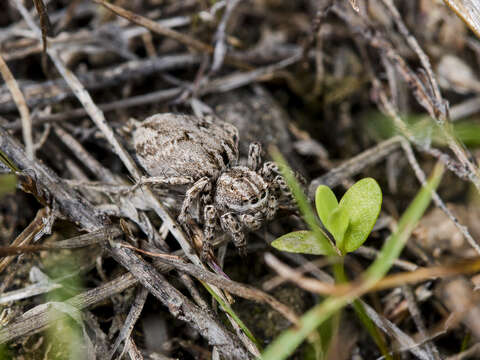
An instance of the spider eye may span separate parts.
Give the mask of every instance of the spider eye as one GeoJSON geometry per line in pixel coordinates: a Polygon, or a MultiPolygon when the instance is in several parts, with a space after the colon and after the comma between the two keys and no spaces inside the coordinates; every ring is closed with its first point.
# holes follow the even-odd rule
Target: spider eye
{"type": "Polygon", "coordinates": [[[261,199],[265,199],[267,195],[267,193],[264,189],[261,194],[261,199]]]}

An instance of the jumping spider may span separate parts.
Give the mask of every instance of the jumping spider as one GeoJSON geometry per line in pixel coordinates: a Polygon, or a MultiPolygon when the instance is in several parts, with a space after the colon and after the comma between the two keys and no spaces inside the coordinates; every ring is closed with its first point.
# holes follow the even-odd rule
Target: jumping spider
{"type": "Polygon", "coordinates": [[[142,179],[141,183],[151,183],[177,186],[182,185],[188,188],[177,220],[183,225],[194,219],[204,225],[203,230],[205,239],[202,252],[205,257],[213,241],[218,225],[233,238],[233,242],[241,254],[246,254],[246,237],[245,232],[259,229],[264,221],[273,219],[280,205],[291,209],[295,205],[287,186],[276,165],[272,162],[265,162],[261,167],[261,145],[253,142],[249,148],[247,166],[238,165],[238,130],[232,125],[211,116],[199,117],[167,113],[154,115],[141,122],[137,123],[133,133],[133,143],[138,161],[151,177],[142,179]]]}

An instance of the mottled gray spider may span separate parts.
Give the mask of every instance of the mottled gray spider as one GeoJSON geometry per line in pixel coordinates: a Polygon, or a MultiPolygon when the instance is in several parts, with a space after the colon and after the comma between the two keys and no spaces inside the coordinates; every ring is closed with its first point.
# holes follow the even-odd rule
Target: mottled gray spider
{"type": "Polygon", "coordinates": [[[237,165],[238,157],[238,130],[232,125],[211,116],[199,117],[167,113],[154,115],[137,124],[133,133],[133,143],[138,161],[151,177],[142,179],[141,183],[149,183],[188,186],[178,218],[180,223],[187,224],[190,219],[203,223],[205,240],[203,250],[203,255],[207,254],[219,224],[231,236],[240,253],[244,254],[246,249],[246,239],[245,232],[258,229],[267,220],[271,220],[275,215],[280,203],[292,208],[293,201],[287,186],[276,165],[271,162],[265,162],[261,167],[261,147],[259,143],[251,143],[246,166],[237,165]]]}

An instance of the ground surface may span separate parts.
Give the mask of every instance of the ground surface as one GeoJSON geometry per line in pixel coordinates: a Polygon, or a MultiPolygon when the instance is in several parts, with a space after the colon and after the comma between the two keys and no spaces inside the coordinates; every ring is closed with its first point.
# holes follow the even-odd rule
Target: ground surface
{"type": "Polygon", "coordinates": [[[384,197],[379,218],[365,245],[344,258],[346,276],[361,284],[363,274],[391,234],[399,227],[399,220],[437,164],[446,168],[436,197],[406,240],[405,247],[386,275],[390,284],[361,292],[364,310],[376,336],[375,342],[348,303],[299,345],[278,352],[268,359],[377,359],[383,355],[395,359],[453,359],[480,358],[480,309],[476,292],[480,235],[479,214],[480,173],[478,166],[480,91],[480,40],[476,35],[475,20],[480,12],[471,1],[459,1],[466,23],[441,1],[314,1],[249,0],[209,1],[196,0],[94,1],[87,0],[28,2],[13,0],[0,3],[0,71],[5,82],[0,88],[0,247],[1,358],[34,359],[102,359],[123,357],[135,359],[252,359],[272,344],[288,344],[291,339],[278,337],[300,319],[310,308],[339,296],[342,287],[327,287],[328,291],[315,291],[309,284],[331,285],[334,273],[331,261],[323,256],[282,252],[269,245],[274,239],[291,231],[308,228],[301,217],[282,207],[273,221],[248,234],[247,256],[241,257],[222,231],[216,234],[215,248],[205,260],[201,258],[203,222],[198,219],[182,227],[175,221],[187,187],[158,186],[130,189],[144,175],[131,143],[131,118],[140,120],[157,113],[213,114],[239,128],[240,163],[246,162],[250,142],[261,142],[267,160],[273,147],[279,150],[293,169],[306,177],[305,191],[312,201],[316,186],[326,183],[340,198],[356,180],[370,176],[378,181],[384,197]],[[43,52],[42,31],[47,32],[47,53],[43,52]],[[15,169],[16,179],[6,174],[15,169]]]}

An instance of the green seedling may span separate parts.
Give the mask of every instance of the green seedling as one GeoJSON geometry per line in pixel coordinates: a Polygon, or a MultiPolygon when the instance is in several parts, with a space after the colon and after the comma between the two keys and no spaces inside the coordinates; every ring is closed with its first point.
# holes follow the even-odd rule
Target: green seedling
{"type": "MultiPolygon", "coordinates": [[[[356,250],[363,244],[371,232],[380,212],[382,200],[382,192],[377,182],[372,178],[366,178],[357,182],[347,191],[339,202],[331,189],[323,185],[319,186],[316,191],[315,200],[317,214],[325,228],[329,231],[342,255],[356,250]]],[[[291,252],[320,255],[325,254],[324,238],[319,242],[318,235],[311,231],[296,231],[284,235],[272,242],[272,246],[280,250],[291,252]]]]}
{"type": "MultiPolygon", "coordinates": [[[[400,254],[415,227],[429,205],[433,191],[438,187],[444,170],[443,166],[440,162],[435,168],[428,182],[420,191],[399,220],[395,232],[387,239],[375,261],[369,267],[358,279],[362,279],[359,287],[345,294],[329,296],[303,315],[297,325],[287,330],[274,340],[262,354],[262,360],[280,360],[287,359],[305,339],[335,314],[348,304],[353,302],[360,296],[370,291],[379,280],[384,277],[400,254]]],[[[314,222],[307,221],[310,227],[315,226],[314,222]]]]}

